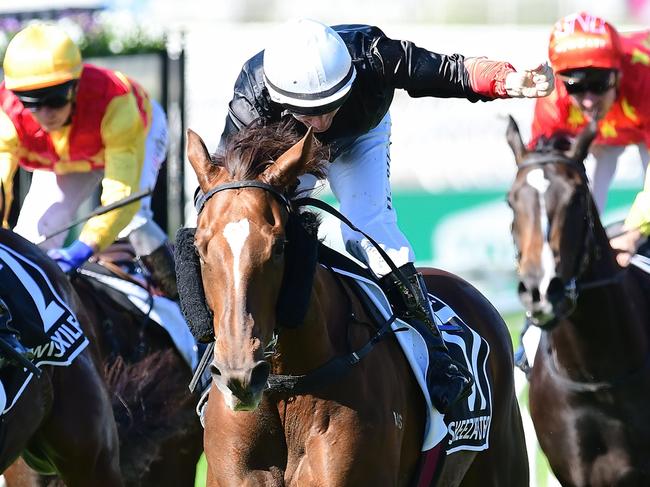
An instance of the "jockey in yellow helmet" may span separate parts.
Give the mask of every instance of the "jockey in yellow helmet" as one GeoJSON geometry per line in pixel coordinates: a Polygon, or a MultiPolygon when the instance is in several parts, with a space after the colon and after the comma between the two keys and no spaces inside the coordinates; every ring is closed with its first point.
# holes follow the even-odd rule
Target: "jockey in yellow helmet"
{"type": "MultiPolygon", "coordinates": [[[[3,226],[8,226],[7,217],[12,201],[12,181],[18,166],[33,172],[32,183],[21,210],[14,230],[28,239],[37,242],[53,230],[72,220],[78,207],[101,183],[101,203],[106,206],[141,190],[153,188],[167,149],[167,126],[164,111],[137,83],[121,73],[82,62],[78,47],[63,30],[53,25],[35,23],[20,31],[8,45],[3,63],[5,78],[0,87],[0,179],[4,201],[3,226]]],[[[77,240],[67,247],[63,247],[66,234],[58,235],[41,244],[66,272],[74,270],[94,253],[105,248],[119,236],[128,238],[164,292],[175,298],[176,288],[172,256],[167,246],[167,236],[152,219],[151,197],[87,220],[77,240]]]]}

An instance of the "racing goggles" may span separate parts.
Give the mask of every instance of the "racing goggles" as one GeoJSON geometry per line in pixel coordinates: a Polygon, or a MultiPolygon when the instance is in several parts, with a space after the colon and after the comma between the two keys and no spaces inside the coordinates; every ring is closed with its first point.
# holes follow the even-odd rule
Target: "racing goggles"
{"type": "Polygon", "coordinates": [[[44,107],[58,109],[73,101],[75,92],[76,81],[69,81],[65,83],[51,87],[44,88],[36,90],[24,91],[15,91],[13,92],[22,103],[24,107],[33,112],[35,112],[44,107]]]}
{"type": "Polygon", "coordinates": [[[595,95],[601,95],[617,85],[617,71],[613,70],[592,68],[587,70],[578,70],[560,74],[559,77],[562,80],[568,94],[573,95],[583,94],[589,92],[595,95]]]}

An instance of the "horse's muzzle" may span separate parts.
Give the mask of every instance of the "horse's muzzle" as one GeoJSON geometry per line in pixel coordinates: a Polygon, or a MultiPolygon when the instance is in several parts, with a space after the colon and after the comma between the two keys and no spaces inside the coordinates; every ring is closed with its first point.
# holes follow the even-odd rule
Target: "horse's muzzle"
{"type": "Polygon", "coordinates": [[[222,393],[227,406],[234,411],[248,411],[256,409],[261,400],[262,394],[266,386],[270,372],[270,365],[265,361],[258,361],[250,368],[232,369],[213,361],[210,367],[213,382],[222,393]]]}
{"type": "Polygon", "coordinates": [[[518,286],[518,295],[521,302],[531,323],[536,326],[543,327],[547,326],[554,318],[553,305],[547,297],[547,295],[542,294],[537,286],[530,285],[528,286],[521,280],[518,286]]]}

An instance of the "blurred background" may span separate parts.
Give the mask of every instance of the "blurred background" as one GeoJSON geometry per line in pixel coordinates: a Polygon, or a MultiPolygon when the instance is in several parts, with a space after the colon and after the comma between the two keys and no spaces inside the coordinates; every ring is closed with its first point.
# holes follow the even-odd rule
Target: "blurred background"
{"type": "MultiPolygon", "coordinates": [[[[84,48],[84,55],[93,62],[118,68],[142,83],[168,110],[172,140],[168,163],[157,188],[157,217],[172,237],[181,225],[192,225],[196,218],[191,200],[197,182],[183,155],[185,127],[200,133],[210,150],[216,150],[235,79],[244,61],[262,49],[278,23],[292,17],[311,17],[330,24],[365,23],[378,25],[389,37],[409,40],[432,51],[507,60],[519,69],[534,67],[547,59],[547,42],[552,24],[560,17],[581,9],[605,17],[622,31],[639,29],[650,24],[650,0],[330,0],[326,2],[310,0],[116,0],[101,2],[78,0],[0,0],[0,53],[16,29],[35,18],[47,18],[63,24],[84,48]]],[[[511,113],[518,122],[525,140],[529,137],[533,101],[507,100],[473,104],[463,100],[437,99],[411,99],[404,93],[398,93],[391,109],[393,124],[391,177],[400,226],[414,245],[419,265],[433,265],[459,274],[482,290],[505,317],[515,341],[523,318],[516,296],[515,259],[509,228],[512,215],[504,200],[515,171],[514,159],[505,140],[506,116],[511,113]]],[[[622,218],[643,181],[640,163],[630,154],[618,170],[603,220],[607,222],[622,218]]],[[[532,485],[553,485],[540,454],[531,449],[532,485]]],[[[341,247],[337,223],[326,218],[322,232],[332,245],[341,247]]],[[[320,195],[334,202],[326,186],[320,195]]]]}

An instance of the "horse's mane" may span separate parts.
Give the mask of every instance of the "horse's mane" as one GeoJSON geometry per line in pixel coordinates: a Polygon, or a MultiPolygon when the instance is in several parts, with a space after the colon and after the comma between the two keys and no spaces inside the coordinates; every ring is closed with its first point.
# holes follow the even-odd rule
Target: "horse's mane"
{"type": "MultiPolygon", "coordinates": [[[[297,130],[296,122],[291,118],[285,118],[279,122],[271,123],[266,123],[261,119],[256,120],[229,138],[224,152],[212,155],[213,162],[227,170],[232,180],[236,181],[241,180],[255,179],[270,165],[292,146],[299,142],[302,136],[297,130]]],[[[311,155],[301,174],[311,173],[320,178],[324,176],[324,168],[329,158],[329,149],[314,137],[312,145],[311,155]]],[[[288,190],[291,188],[282,188],[288,190]]]]}

